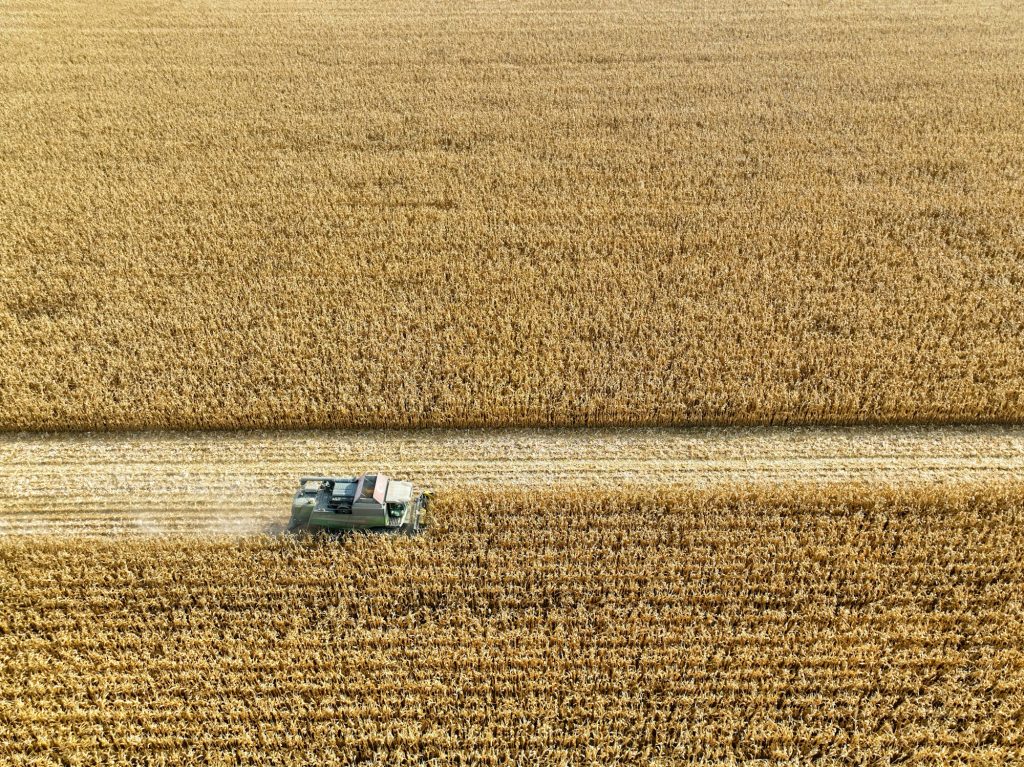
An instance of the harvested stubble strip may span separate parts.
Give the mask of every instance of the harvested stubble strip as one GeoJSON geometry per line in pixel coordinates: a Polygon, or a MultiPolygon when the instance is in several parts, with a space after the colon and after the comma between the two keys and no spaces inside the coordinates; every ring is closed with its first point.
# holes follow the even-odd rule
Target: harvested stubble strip
{"type": "Polygon", "coordinates": [[[929,763],[1004,764],[1020,758],[1024,732],[1024,487],[937,487],[900,491],[837,486],[707,492],[491,493],[439,500],[431,534],[420,538],[177,540],[87,543],[55,539],[0,541],[0,758],[11,763],[58,761],[114,763],[140,759],[240,763],[318,759],[328,763],[586,763],[817,759],[822,763],[882,763],[906,757],[929,763]]]}

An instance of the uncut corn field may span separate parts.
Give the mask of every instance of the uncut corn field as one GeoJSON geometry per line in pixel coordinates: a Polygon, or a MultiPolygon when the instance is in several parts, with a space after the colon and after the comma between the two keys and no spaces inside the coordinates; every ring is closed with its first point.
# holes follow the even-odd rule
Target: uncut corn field
{"type": "Polygon", "coordinates": [[[657,765],[1024,765],[1024,2],[492,0],[0,0],[0,765],[657,765]],[[410,538],[285,532],[298,477],[379,472],[437,491],[423,534],[410,538]]]}
{"type": "Polygon", "coordinates": [[[432,536],[412,539],[210,539],[186,545],[160,538],[130,543],[0,540],[0,659],[0,756],[6,763],[385,764],[1013,764],[1024,758],[1024,498],[1019,487],[872,492],[836,485],[795,491],[637,492],[483,492],[438,502],[432,536]]]}
{"type": "Polygon", "coordinates": [[[1019,3],[755,2],[375,2],[186,0],[164,3],[10,0],[0,9],[0,429],[197,427],[1020,421],[1024,415],[1024,5],[1019,3]]]}

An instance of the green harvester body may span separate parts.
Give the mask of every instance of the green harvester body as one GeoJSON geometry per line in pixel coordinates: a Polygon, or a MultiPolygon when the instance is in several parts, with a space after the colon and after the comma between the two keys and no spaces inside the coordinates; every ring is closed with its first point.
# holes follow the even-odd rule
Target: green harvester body
{"type": "Polygon", "coordinates": [[[361,531],[392,534],[416,535],[424,528],[424,516],[430,497],[428,493],[416,491],[411,482],[399,481],[380,473],[372,474],[367,473],[356,477],[309,476],[301,478],[299,489],[294,496],[289,531],[316,531],[337,532],[361,531]]]}

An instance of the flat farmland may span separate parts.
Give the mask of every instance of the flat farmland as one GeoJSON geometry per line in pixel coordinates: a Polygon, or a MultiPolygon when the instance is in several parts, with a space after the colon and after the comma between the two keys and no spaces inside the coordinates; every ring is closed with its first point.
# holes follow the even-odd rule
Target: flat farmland
{"type": "Polygon", "coordinates": [[[226,534],[241,535],[279,531],[288,518],[291,494],[301,474],[333,474],[380,470],[436,488],[443,495],[457,496],[469,490],[531,489],[553,491],[605,491],[620,486],[675,488],[754,487],[843,484],[871,487],[929,487],[996,486],[1024,478],[1024,428],[975,425],[971,427],[734,428],[716,429],[651,428],[273,432],[0,436],[0,533],[77,535],[226,534]]]}
{"type": "Polygon", "coordinates": [[[13,0],[0,8],[0,429],[86,429],[925,422],[1019,422],[1024,416],[1024,182],[1024,4],[1016,2],[536,2],[169,2],[13,0]]]}
{"type": "Polygon", "coordinates": [[[121,764],[538,765],[821,764],[1018,765],[1024,740],[1024,509],[1021,486],[906,489],[825,488],[566,490],[474,490],[439,498],[436,528],[415,540],[359,536],[342,542],[288,537],[80,539],[0,537],[0,758],[7,764],[121,764]]]}
{"type": "Polygon", "coordinates": [[[1024,2],[535,0],[7,0],[0,3],[0,765],[594,765],[1024,765],[1024,2]],[[424,536],[284,534],[298,477],[382,472],[437,491],[424,536]]]}

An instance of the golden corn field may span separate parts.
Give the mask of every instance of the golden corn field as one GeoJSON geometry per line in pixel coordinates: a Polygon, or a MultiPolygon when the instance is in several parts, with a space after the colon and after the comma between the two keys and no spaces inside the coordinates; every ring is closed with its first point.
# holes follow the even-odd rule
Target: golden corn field
{"type": "Polygon", "coordinates": [[[772,763],[865,764],[1012,764],[1024,758],[1024,510],[1020,486],[962,487],[953,493],[926,488],[866,492],[859,486],[808,486],[758,491],[482,492],[447,496],[439,502],[430,538],[136,540],[130,543],[18,538],[0,540],[0,724],[0,760],[8,764],[53,763],[594,764],[772,763]]]}
{"type": "MultiPolygon", "coordinates": [[[[1024,2],[530,0],[3,0],[0,4],[0,765],[687,765],[1024,765],[1024,2]],[[438,492],[420,537],[284,535],[298,477],[381,472],[438,492]]],[[[413,528],[420,498],[404,483],[378,518],[413,528]]],[[[338,485],[312,480],[317,502],[353,509],[338,485]]]]}
{"type": "Polygon", "coordinates": [[[1024,413],[1024,151],[1024,5],[1019,3],[755,2],[369,2],[198,0],[164,3],[13,0],[0,6],[0,429],[184,427],[940,421],[1020,421],[1024,413]]]}

